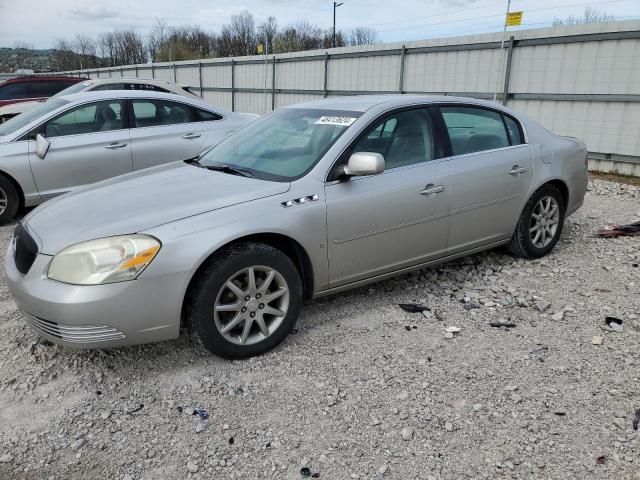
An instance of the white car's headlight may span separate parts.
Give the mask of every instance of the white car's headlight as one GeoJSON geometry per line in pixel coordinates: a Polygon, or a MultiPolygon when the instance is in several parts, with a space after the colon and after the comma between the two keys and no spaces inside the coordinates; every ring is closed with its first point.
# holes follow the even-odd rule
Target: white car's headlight
{"type": "Polygon", "coordinates": [[[95,285],[125,281],[135,279],[153,259],[161,247],[161,243],[153,237],[145,235],[137,234],[133,235],[117,236],[83,242],[69,247],[55,255],[48,268],[48,278],[66,283],[81,285],[95,285]]]}

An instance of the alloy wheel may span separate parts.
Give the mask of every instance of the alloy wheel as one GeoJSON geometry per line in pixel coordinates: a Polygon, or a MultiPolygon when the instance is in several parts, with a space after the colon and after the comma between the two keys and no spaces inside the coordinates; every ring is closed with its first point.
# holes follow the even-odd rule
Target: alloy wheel
{"type": "Polygon", "coordinates": [[[8,203],[8,198],[6,193],[4,189],[0,188],[0,215],[4,214],[6,210],[8,203]]]}
{"type": "Polygon", "coordinates": [[[558,203],[552,196],[545,196],[536,203],[531,215],[529,230],[531,240],[534,246],[538,248],[544,248],[552,242],[558,230],[560,219],[560,211],[558,203]]]}
{"type": "Polygon", "coordinates": [[[290,294],[288,285],[283,276],[276,270],[270,267],[262,266],[253,266],[239,271],[228,279],[218,293],[214,305],[214,322],[219,332],[227,341],[240,345],[251,345],[259,342],[270,336],[280,327],[289,307],[290,294]]]}

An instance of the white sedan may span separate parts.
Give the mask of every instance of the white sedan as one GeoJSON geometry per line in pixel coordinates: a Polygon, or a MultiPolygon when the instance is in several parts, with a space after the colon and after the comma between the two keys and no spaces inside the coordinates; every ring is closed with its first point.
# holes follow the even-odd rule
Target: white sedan
{"type": "MultiPolygon", "coordinates": [[[[147,91],[154,92],[171,93],[196,99],[200,98],[191,91],[190,87],[183,85],[162,80],[119,77],[108,78],[90,79],[75,84],[68,87],[54,95],[51,98],[63,96],[75,93],[94,91],[115,90],[147,91]]],[[[46,100],[38,100],[14,103],[0,107],[0,123],[36,107],[46,100]]]]}
{"type": "Polygon", "coordinates": [[[235,131],[255,119],[258,115],[237,113],[214,107],[198,99],[158,92],[113,90],[107,91],[79,93],[52,98],[39,106],[0,125],[0,223],[5,223],[13,218],[21,206],[33,206],[55,196],[101,180],[165,163],[193,158],[207,147],[216,144],[235,131]]]}

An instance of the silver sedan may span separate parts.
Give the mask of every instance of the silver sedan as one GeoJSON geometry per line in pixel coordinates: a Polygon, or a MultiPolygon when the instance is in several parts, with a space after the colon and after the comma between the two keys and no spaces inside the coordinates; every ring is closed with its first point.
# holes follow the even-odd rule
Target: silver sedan
{"type": "Polygon", "coordinates": [[[134,171],[177,160],[185,160],[197,156],[205,147],[216,144],[233,132],[255,119],[257,115],[233,113],[212,106],[194,98],[150,91],[120,91],[77,93],[56,97],[0,125],[0,225],[12,219],[21,206],[33,206],[53,197],[85,185],[134,171]]]}
{"type": "Polygon", "coordinates": [[[332,99],[288,107],[261,118],[193,161],[174,163],[104,182],[50,202],[30,213],[17,228],[5,262],[8,284],[27,321],[41,336],[67,346],[102,347],[135,344],[177,338],[181,326],[191,328],[211,352],[226,358],[243,358],[267,352],[281,342],[294,326],[304,300],[330,294],[501,245],[523,258],[538,258],[551,251],[561,235],[564,220],[581,206],[587,186],[586,147],[579,140],[556,136],[530,120],[493,103],[461,98],[401,95],[332,99]]]}

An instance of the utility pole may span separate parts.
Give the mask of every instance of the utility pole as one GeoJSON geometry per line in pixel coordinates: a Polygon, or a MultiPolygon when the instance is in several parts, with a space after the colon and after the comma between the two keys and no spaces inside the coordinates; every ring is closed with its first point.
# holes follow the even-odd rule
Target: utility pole
{"type": "Polygon", "coordinates": [[[493,101],[496,102],[497,100],[497,92],[499,87],[500,79],[502,73],[504,60],[504,47],[506,34],[508,25],[507,23],[507,19],[509,15],[510,10],[511,0],[508,0],[507,5],[507,9],[504,21],[504,26],[502,39],[500,53],[500,64],[499,71],[497,77],[496,86],[494,90],[494,94],[493,101]]]}
{"type": "Polygon", "coordinates": [[[337,7],[341,6],[345,2],[338,3],[334,1],[333,4],[333,34],[332,45],[335,49],[336,45],[336,11],[337,7]]]}

